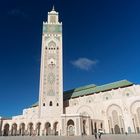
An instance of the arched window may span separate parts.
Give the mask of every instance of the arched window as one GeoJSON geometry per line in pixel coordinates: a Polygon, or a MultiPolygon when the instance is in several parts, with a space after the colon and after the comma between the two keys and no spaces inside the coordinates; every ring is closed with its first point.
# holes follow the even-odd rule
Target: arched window
{"type": "Polygon", "coordinates": [[[59,106],[59,103],[57,103],[57,106],[59,106]]]}
{"type": "Polygon", "coordinates": [[[49,106],[50,106],[54,105],[52,103],[52,101],[50,101],[49,106]]]}

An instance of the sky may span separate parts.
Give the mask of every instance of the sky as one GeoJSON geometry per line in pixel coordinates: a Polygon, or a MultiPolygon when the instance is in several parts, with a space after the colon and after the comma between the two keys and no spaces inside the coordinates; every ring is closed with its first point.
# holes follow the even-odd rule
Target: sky
{"type": "Polygon", "coordinates": [[[136,84],[140,84],[140,7],[140,0],[115,0],[117,1],[109,0],[35,0],[1,0],[0,3],[0,116],[4,116],[8,117],[20,114],[22,113],[22,109],[29,107],[38,100],[39,92],[39,83],[41,50],[42,28],[42,23],[47,20],[47,15],[54,5],[57,12],[58,10],[60,20],[63,24],[63,43],[64,85],[64,90],[65,90],[90,84],[100,85],[126,79],[136,84]]]}

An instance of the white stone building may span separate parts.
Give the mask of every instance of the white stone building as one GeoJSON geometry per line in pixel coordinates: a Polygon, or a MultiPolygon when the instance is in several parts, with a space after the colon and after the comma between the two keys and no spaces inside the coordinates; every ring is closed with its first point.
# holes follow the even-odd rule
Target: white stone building
{"type": "Polygon", "coordinates": [[[30,107],[26,109],[24,109],[22,115],[14,116],[10,119],[4,118],[0,118],[0,135],[62,135],[66,136],[73,135],[91,135],[100,130],[104,131],[105,133],[122,134],[125,132],[132,133],[140,133],[140,86],[126,80],[119,81],[112,83],[99,86],[93,85],[89,85],[82,87],[63,92],[63,56],[62,33],[62,23],[59,22],[59,17],[57,12],[53,8],[52,11],[48,13],[48,21],[43,23],[42,44],[41,64],[40,81],[40,86],[39,101],[30,107]]]}

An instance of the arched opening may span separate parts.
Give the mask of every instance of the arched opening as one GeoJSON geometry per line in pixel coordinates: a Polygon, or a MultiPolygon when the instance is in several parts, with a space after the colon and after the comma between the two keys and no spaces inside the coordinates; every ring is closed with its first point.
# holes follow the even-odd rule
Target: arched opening
{"type": "MultiPolygon", "coordinates": [[[[133,125],[135,133],[138,133],[139,135],[140,131],[140,100],[137,100],[132,103],[130,109],[131,107],[131,113],[133,117],[132,116],[133,125]]],[[[127,127],[127,131],[130,133],[133,133],[131,132],[132,130],[131,129],[133,128],[129,128],[129,130],[127,127]]]]}
{"type": "Polygon", "coordinates": [[[45,125],[45,127],[46,135],[50,135],[51,133],[51,125],[48,121],[45,125]]]}
{"type": "Polygon", "coordinates": [[[120,127],[117,125],[115,125],[114,128],[115,134],[120,134],[120,127]]]}
{"type": "Polygon", "coordinates": [[[28,126],[28,132],[29,136],[33,135],[33,123],[29,123],[28,126]]]}
{"type": "Polygon", "coordinates": [[[15,122],[12,126],[11,133],[12,136],[16,136],[17,132],[17,124],[15,122]]]}
{"type": "Polygon", "coordinates": [[[74,122],[74,121],[70,119],[67,123],[67,132],[68,136],[74,136],[75,135],[74,122]]]}
{"type": "Polygon", "coordinates": [[[39,136],[40,136],[41,123],[39,121],[36,126],[36,135],[39,136]]]}
{"type": "Polygon", "coordinates": [[[124,129],[125,127],[124,126],[124,122],[122,118],[123,118],[122,110],[121,107],[116,104],[113,104],[109,106],[107,110],[108,118],[109,122],[108,125],[109,123],[110,133],[115,134],[121,134],[122,132],[122,134],[126,131],[128,131],[124,129]]]}
{"type": "Polygon", "coordinates": [[[19,131],[19,135],[24,136],[25,134],[25,125],[26,124],[22,123],[20,125],[19,131]]]}
{"type": "Polygon", "coordinates": [[[54,135],[58,135],[58,122],[55,122],[53,126],[54,135]]]}
{"type": "Polygon", "coordinates": [[[116,110],[114,110],[112,111],[112,115],[114,126],[114,130],[115,134],[120,134],[120,132],[119,119],[118,114],[116,110]]]}
{"type": "Polygon", "coordinates": [[[3,136],[8,136],[9,134],[9,124],[5,124],[4,127],[4,131],[3,129],[4,133],[3,131],[3,136]]]}
{"type": "Polygon", "coordinates": [[[53,105],[52,101],[50,101],[49,106],[52,106],[53,105]]]}

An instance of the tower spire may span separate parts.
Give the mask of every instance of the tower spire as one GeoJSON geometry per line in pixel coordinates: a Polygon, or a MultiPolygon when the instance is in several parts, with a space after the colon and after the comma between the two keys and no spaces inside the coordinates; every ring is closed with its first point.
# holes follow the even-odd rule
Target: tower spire
{"type": "Polygon", "coordinates": [[[54,4],[52,10],[53,11],[55,11],[54,4]]]}

